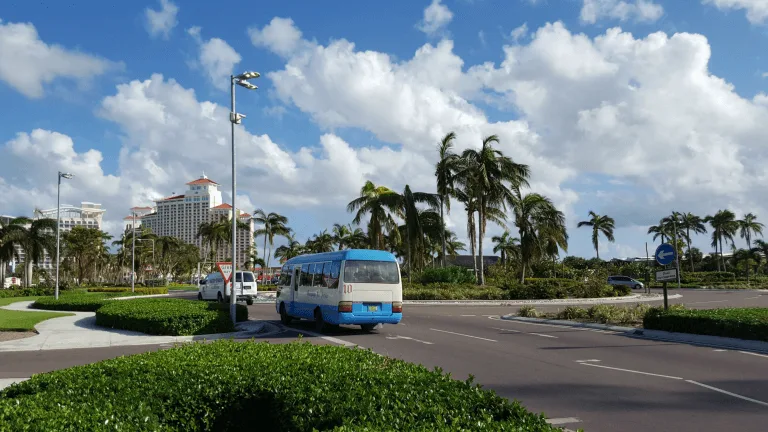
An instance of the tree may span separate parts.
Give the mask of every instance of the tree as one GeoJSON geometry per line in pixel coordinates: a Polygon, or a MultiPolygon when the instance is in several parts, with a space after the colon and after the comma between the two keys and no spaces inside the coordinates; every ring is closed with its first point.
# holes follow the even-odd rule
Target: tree
{"type": "Polygon", "coordinates": [[[672,238],[671,230],[666,218],[662,218],[658,225],[654,225],[650,227],[647,232],[649,234],[653,234],[653,241],[655,241],[661,237],[661,243],[665,243],[667,238],[672,238]]]}
{"type": "Polygon", "coordinates": [[[508,259],[512,258],[519,261],[520,251],[520,240],[517,238],[512,236],[508,230],[505,230],[501,236],[495,236],[490,240],[495,244],[493,250],[494,253],[500,253],[502,266],[506,267],[508,259]]]}
{"type": "Polygon", "coordinates": [[[412,258],[413,249],[423,245],[424,236],[423,229],[416,204],[419,203],[428,203],[432,208],[439,206],[439,200],[436,195],[422,192],[412,192],[409,185],[406,185],[403,193],[399,198],[399,208],[397,214],[403,218],[405,223],[406,253],[408,261],[408,276],[410,282],[414,268],[412,258]]]}
{"type": "Polygon", "coordinates": [[[335,223],[332,230],[334,241],[336,243],[338,250],[343,250],[345,246],[349,246],[350,241],[351,243],[352,229],[348,225],[344,225],[337,223],[335,223]]]}
{"type": "Polygon", "coordinates": [[[546,235],[552,235],[558,232],[558,236],[567,239],[564,214],[555,208],[551,200],[537,193],[521,194],[520,190],[516,190],[510,199],[509,204],[512,210],[514,222],[518,229],[520,241],[521,283],[525,282],[526,267],[528,269],[533,261],[544,254],[542,247],[542,238],[546,235]]]}
{"type": "Polygon", "coordinates": [[[255,210],[253,220],[263,226],[254,232],[254,237],[264,236],[264,246],[263,255],[266,259],[267,268],[269,267],[272,250],[271,250],[274,245],[274,237],[279,236],[287,238],[291,231],[288,227],[288,218],[279,214],[274,212],[266,213],[261,209],[255,210]],[[267,254],[267,243],[269,243],[270,250],[269,254],[267,254]]]}
{"type": "MultiPolygon", "coordinates": [[[[454,176],[460,168],[460,157],[453,152],[453,141],[456,137],[455,132],[450,132],[443,137],[438,147],[439,161],[437,162],[435,171],[437,191],[440,202],[440,220],[443,227],[445,226],[444,217],[444,212],[450,214],[450,198],[454,188],[454,176]]],[[[442,266],[445,267],[445,258],[447,247],[445,232],[443,231],[441,240],[442,246],[442,266]]]]}
{"type": "Polygon", "coordinates": [[[98,229],[79,226],[75,226],[68,232],[64,233],[63,238],[63,242],[66,259],[70,262],[74,270],[78,285],[87,279],[94,280],[96,276],[95,271],[96,266],[102,255],[106,250],[105,242],[111,239],[110,235],[98,229]]]}
{"type": "Polygon", "coordinates": [[[3,287],[6,276],[6,268],[11,261],[19,257],[17,251],[15,238],[18,239],[19,235],[14,233],[23,227],[18,223],[20,222],[17,218],[6,223],[0,219],[0,287],[3,287]]]}
{"type": "Polygon", "coordinates": [[[599,236],[601,232],[609,242],[615,242],[614,235],[614,229],[615,223],[614,219],[606,215],[600,215],[590,210],[589,213],[590,219],[585,221],[580,221],[577,225],[578,228],[585,226],[592,228],[592,243],[596,252],[596,256],[599,260],[599,236]]]}
{"type": "MultiPolygon", "coordinates": [[[[263,258],[259,257],[258,253],[257,248],[251,247],[247,255],[247,259],[245,263],[247,268],[251,268],[259,265],[262,269],[266,269],[266,263],[263,258]]],[[[276,250],[275,255],[277,259],[277,252],[276,250]]]]}
{"type": "Polygon", "coordinates": [[[484,285],[483,240],[488,220],[487,216],[489,208],[503,207],[505,202],[513,200],[513,191],[519,191],[520,187],[527,186],[530,173],[528,165],[515,163],[512,159],[506,156],[499,150],[494,148],[492,144],[500,142],[496,135],[490,135],[484,139],[479,150],[467,149],[462,153],[462,166],[456,179],[476,201],[476,208],[478,215],[478,242],[479,268],[478,277],[480,285],[484,285]]]}
{"type": "Polygon", "coordinates": [[[680,221],[680,227],[684,230],[686,234],[685,238],[687,242],[688,256],[690,263],[692,273],[694,270],[694,261],[693,259],[695,254],[691,253],[692,248],[691,245],[691,232],[698,234],[702,234],[707,232],[704,220],[700,217],[689,212],[682,214],[680,221]]]}
{"type": "Polygon", "coordinates": [[[304,247],[290,234],[288,237],[288,244],[280,246],[275,250],[274,256],[279,259],[283,262],[294,257],[301,255],[304,251],[304,247]]]}
{"type": "Polygon", "coordinates": [[[743,219],[737,221],[740,233],[740,237],[746,240],[748,250],[752,248],[752,244],[751,240],[753,235],[760,235],[762,238],[762,231],[765,225],[757,221],[757,216],[751,213],[748,213],[744,215],[743,219]]]}
{"type": "Polygon", "coordinates": [[[328,230],[324,230],[319,233],[314,235],[311,239],[307,240],[305,246],[308,251],[312,253],[320,253],[329,252],[333,251],[333,247],[334,241],[333,236],[326,231],[328,230]]]}
{"type": "Polygon", "coordinates": [[[719,251],[720,259],[718,263],[718,271],[720,271],[722,263],[723,270],[725,270],[725,263],[723,257],[723,238],[733,244],[733,237],[736,233],[739,227],[735,214],[729,210],[720,210],[713,216],[706,216],[704,221],[710,224],[713,229],[711,245],[715,247],[715,253],[717,254],[719,245],[719,251]]]}
{"type": "Polygon", "coordinates": [[[37,219],[33,220],[25,217],[14,218],[10,223],[14,227],[8,234],[6,241],[19,245],[25,253],[25,286],[30,287],[32,284],[33,269],[34,263],[40,263],[44,258],[45,254],[55,255],[55,235],[51,234],[56,230],[57,223],[56,220],[48,218],[37,219]]]}
{"type": "Polygon", "coordinates": [[[356,212],[353,222],[358,226],[365,216],[369,215],[369,229],[368,233],[374,249],[381,249],[384,242],[384,229],[389,230],[396,229],[397,225],[394,220],[393,215],[398,213],[400,209],[401,198],[399,194],[384,186],[376,186],[372,181],[366,181],[360,192],[360,196],[349,203],[347,207],[347,212],[356,212]]]}

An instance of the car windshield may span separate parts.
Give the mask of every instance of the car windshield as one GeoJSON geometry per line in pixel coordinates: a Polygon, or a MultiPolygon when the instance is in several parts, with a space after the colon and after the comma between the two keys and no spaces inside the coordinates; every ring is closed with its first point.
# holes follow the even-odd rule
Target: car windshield
{"type": "Polygon", "coordinates": [[[368,283],[391,284],[397,284],[399,281],[399,275],[397,267],[397,263],[393,262],[377,261],[352,261],[345,261],[344,280],[345,283],[368,283]]]}
{"type": "Polygon", "coordinates": [[[249,272],[237,272],[235,281],[238,282],[252,282],[254,281],[254,277],[253,273],[249,272]]]}

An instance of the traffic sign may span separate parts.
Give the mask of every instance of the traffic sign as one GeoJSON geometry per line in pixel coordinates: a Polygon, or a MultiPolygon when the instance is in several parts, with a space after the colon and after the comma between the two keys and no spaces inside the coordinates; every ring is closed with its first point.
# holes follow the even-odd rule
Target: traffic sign
{"type": "Polygon", "coordinates": [[[673,246],[667,243],[664,243],[657,247],[655,254],[655,258],[657,262],[661,265],[667,265],[671,263],[675,260],[676,256],[676,252],[673,246]]]}
{"type": "Polygon", "coordinates": [[[231,277],[232,271],[232,263],[230,262],[217,262],[216,264],[219,271],[224,279],[225,283],[225,284],[229,282],[231,277]]]}
{"type": "Polygon", "coordinates": [[[670,270],[657,271],[656,274],[656,281],[659,282],[663,282],[672,281],[676,280],[677,276],[677,270],[675,269],[670,270]]]}
{"type": "Polygon", "coordinates": [[[145,267],[145,271],[152,271],[153,269],[152,265],[146,265],[145,267]]]}

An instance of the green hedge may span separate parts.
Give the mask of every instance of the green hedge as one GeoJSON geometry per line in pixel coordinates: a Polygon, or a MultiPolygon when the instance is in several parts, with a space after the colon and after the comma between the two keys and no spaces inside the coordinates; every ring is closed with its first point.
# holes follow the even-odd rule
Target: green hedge
{"type": "Polygon", "coordinates": [[[511,283],[500,288],[489,286],[483,287],[473,284],[462,284],[436,283],[425,285],[404,283],[403,288],[403,300],[524,300],[578,298],[586,298],[624,296],[631,293],[631,287],[605,285],[599,284],[593,287],[585,284],[580,284],[572,280],[564,279],[532,279],[524,285],[517,283],[511,283]]]}
{"type": "MultiPolygon", "coordinates": [[[[86,292],[94,292],[117,293],[129,293],[133,290],[129,287],[95,287],[93,288],[88,288],[86,292]]],[[[155,288],[135,287],[135,294],[147,295],[168,294],[168,288],[155,288]]]]}
{"type": "Polygon", "coordinates": [[[45,296],[54,295],[54,290],[49,288],[20,288],[18,289],[0,289],[0,298],[22,297],[33,296],[45,296]]]}
{"type": "Polygon", "coordinates": [[[653,309],[645,315],[643,322],[644,328],[666,331],[728,337],[753,340],[768,341],[768,308],[727,308],[723,309],[701,310],[673,309],[666,311],[662,309],[653,309]]]}
{"type": "Polygon", "coordinates": [[[718,272],[717,271],[711,272],[687,272],[683,267],[681,274],[681,283],[690,283],[695,284],[719,282],[736,282],[736,277],[735,273],[726,271],[718,272]]]}
{"type": "MultiPolygon", "coordinates": [[[[108,301],[96,311],[96,324],[105,327],[136,331],[156,335],[189,335],[233,332],[235,329],[229,315],[229,304],[224,304],[167,298],[146,298],[120,301],[108,301]]],[[[243,305],[236,305],[237,321],[246,321],[248,317],[248,309],[243,305]]]]}
{"type": "Polygon", "coordinates": [[[426,268],[419,276],[419,280],[422,284],[441,283],[452,283],[456,284],[475,283],[475,277],[473,273],[464,268],[456,266],[450,266],[443,268],[426,268]]]}
{"type": "Polygon", "coordinates": [[[277,344],[218,341],[209,344],[193,343],[176,348],[114,359],[38,375],[0,392],[0,425],[9,430],[81,431],[112,430],[155,431],[259,430],[270,431],[387,431],[398,430],[429,431],[478,431],[555,432],[560,430],[547,424],[543,416],[530,413],[516,401],[511,402],[466,381],[455,380],[441,371],[381,356],[367,350],[297,343],[277,344]]]}
{"type": "Polygon", "coordinates": [[[73,311],[94,312],[110,299],[116,297],[130,296],[132,293],[78,293],[72,294],[60,295],[59,299],[55,301],[54,297],[43,297],[36,300],[31,307],[39,309],[63,311],[73,311]]]}
{"type": "Polygon", "coordinates": [[[493,287],[489,287],[483,288],[476,286],[469,288],[436,288],[429,285],[422,288],[403,288],[403,300],[506,300],[510,298],[507,292],[501,289],[493,287]]]}

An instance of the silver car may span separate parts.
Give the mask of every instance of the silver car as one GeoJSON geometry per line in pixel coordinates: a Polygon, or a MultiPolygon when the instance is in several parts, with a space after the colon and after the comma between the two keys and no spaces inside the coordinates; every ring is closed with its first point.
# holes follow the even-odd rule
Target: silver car
{"type": "Polygon", "coordinates": [[[645,284],[632,278],[625,276],[608,276],[608,284],[616,286],[616,285],[620,285],[629,286],[633,289],[643,289],[645,284]]]}

